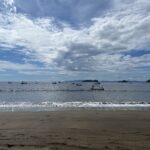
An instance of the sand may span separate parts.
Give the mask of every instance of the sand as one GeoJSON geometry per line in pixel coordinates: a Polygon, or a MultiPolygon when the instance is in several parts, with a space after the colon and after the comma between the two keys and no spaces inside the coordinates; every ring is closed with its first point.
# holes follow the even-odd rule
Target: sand
{"type": "Polygon", "coordinates": [[[66,111],[44,112],[10,112],[0,113],[0,150],[58,150],[150,150],[150,111],[101,111],[91,110],[89,111],[84,110],[80,111],[66,111]]]}

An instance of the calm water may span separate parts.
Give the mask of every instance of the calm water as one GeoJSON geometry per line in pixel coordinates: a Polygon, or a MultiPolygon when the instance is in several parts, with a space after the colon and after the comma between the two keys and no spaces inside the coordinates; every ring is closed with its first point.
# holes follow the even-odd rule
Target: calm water
{"type": "Polygon", "coordinates": [[[104,91],[91,91],[91,86],[95,83],[73,82],[58,83],[44,82],[29,82],[26,84],[22,84],[19,82],[14,82],[10,83],[6,82],[0,82],[0,111],[35,111],[63,109],[70,108],[76,109],[77,108],[82,108],[111,109],[150,109],[150,83],[140,82],[119,83],[117,82],[102,82],[103,88],[104,86],[104,91]]]}

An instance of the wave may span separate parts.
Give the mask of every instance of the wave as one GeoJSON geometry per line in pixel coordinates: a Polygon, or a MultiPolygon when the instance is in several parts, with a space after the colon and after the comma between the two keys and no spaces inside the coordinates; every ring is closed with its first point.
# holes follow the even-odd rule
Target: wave
{"type": "Polygon", "coordinates": [[[118,108],[116,107],[121,108],[130,108],[135,107],[133,108],[140,107],[150,107],[150,102],[131,102],[119,103],[103,102],[43,102],[39,103],[25,102],[11,102],[7,103],[5,102],[1,102],[0,104],[0,108],[118,108]]]}
{"type": "Polygon", "coordinates": [[[24,92],[96,92],[98,91],[103,92],[101,91],[110,92],[150,92],[150,90],[148,89],[133,89],[135,90],[128,89],[124,90],[126,89],[116,89],[118,90],[114,89],[107,89],[103,90],[103,89],[98,90],[84,89],[0,89],[0,93],[4,93],[3,92],[7,93],[11,93],[24,92]]]}

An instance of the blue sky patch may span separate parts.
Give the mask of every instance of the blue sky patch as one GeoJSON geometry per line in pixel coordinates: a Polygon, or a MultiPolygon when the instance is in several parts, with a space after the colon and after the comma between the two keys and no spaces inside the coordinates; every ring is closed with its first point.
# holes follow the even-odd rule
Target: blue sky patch
{"type": "Polygon", "coordinates": [[[13,50],[7,51],[1,51],[0,49],[0,60],[8,61],[8,60],[15,63],[24,63],[24,61],[25,55],[24,55],[21,53],[19,53],[14,50],[12,51],[13,50]]]}
{"type": "Polygon", "coordinates": [[[138,57],[148,54],[150,54],[150,49],[149,51],[147,50],[134,50],[124,53],[126,55],[130,55],[132,57],[138,57]]]}

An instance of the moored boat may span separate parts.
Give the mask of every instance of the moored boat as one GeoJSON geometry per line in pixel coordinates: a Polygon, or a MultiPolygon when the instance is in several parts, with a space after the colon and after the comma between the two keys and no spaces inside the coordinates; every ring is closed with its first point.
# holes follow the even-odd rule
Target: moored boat
{"type": "Polygon", "coordinates": [[[92,85],[91,90],[104,90],[104,87],[99,83],[100,84],[96,84],[92,85]]]}

